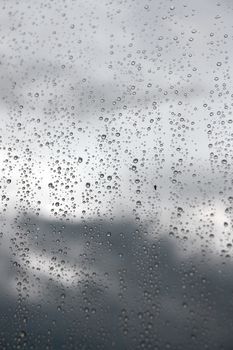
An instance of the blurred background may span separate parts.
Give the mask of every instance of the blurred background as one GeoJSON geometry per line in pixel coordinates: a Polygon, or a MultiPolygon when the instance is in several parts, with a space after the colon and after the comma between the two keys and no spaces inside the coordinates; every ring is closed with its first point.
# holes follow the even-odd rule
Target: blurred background
{"type": "Polygon", "coordinates": [[[232,170],[233,164],[232,74],[233,34],[232,23],[233,5],[231,1],[132,0],[94,1],[67,0],[33,1],[0,0],[0,223],[0,349],[105,349],[173,349],[204,349],[233,350],[233,277],[231,272],[233,265],[233,188],[232,170]]]}

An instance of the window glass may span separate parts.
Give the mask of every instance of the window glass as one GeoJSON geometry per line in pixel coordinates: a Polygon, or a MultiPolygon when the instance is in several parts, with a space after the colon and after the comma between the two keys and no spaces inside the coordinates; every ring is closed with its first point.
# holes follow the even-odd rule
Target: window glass
{"type": "Polygon", "coordinates": [[[229,350],[233,349],[233,249],[233,179],[232,57],[233,53],[232,1],[196,0],[100,0],[38,0],[0,0],[0,238],[0,349],[135,350],[151,349],[194,350],[198,349],[229,350]]]}

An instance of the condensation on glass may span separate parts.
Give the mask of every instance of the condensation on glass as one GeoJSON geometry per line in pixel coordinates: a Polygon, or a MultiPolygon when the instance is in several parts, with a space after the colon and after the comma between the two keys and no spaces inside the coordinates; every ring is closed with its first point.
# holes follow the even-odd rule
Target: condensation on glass
{"type": "Polygon", "coordinates": [[[102,350],[165,350],[233,350],[233,249],[233,125],[232,108],[233,104],[232,63],[233,53],[232,0],[192,0],[118,0],[101,1],[83,0],[44,0],[36,1],[0,0],[0,320],[0,349],[102,350]]]}

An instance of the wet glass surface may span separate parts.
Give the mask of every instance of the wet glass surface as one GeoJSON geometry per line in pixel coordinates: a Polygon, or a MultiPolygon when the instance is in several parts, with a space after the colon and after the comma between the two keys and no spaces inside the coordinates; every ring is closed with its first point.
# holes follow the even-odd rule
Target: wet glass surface
{"type": "Polygon", "coordinates": [[[232,111],[233,99],[232,78],[233,34],[232,20],[233,4],[231,0],[149,1],[134,0],[114,1],[69,0],[33,1],[0,0],[0,184],[0,349],[109,350],[171,349],[176,350],[233,350],[233,233],[233,124],[232,111]]]}

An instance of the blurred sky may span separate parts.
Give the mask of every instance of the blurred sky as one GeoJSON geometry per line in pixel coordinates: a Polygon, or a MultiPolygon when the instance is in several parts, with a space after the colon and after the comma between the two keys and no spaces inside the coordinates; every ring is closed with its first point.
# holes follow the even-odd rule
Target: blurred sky
{"type": "Polygon", "coordinates": [[[146,222],[152,226],[152,239],[172,231],[177,226],[180,236],[188,238],[187,246],[192,252],[201,249],[204,234],[205,244],[214,252],[220,253],[232,239],[228,231],[232,226],[232,216],[228,199],[232,194],[231,182],[232,154],[232,63],[232,1],[226,1],[103,1],[10,1],[0,2],[0,50],[1,142],[0,157],[2,195],[9,199],[1,201],[2,219],[10,227],[14,217],[25,211],[32,215],[39,213],[40,217],[53,220],[57,202],[57,218],[67,218],[78,223],[82,218],[111,217],[127,217],[146,222]],[[209,240],[210,233],[214,233],[213,239],[209,240]]]}

